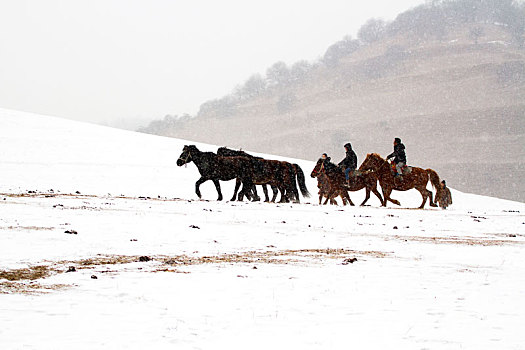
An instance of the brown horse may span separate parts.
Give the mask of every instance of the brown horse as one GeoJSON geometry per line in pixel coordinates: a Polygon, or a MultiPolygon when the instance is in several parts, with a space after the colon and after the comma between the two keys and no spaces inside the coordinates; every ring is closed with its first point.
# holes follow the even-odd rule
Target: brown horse
{"type": "Polygon", "coordinates": [[[431,191],[427,190],[427,184],[429,180],[439,194],[440,188],[440,180],[438,175],[433,169],[425,169],[413,167],[410,173],[405,174],[400,178],[395,178],[389,162],[377,154],[373,153],[368,155],[358,170],[365,171],[372,171],[377,174],[384,197],[382,206],[386,206],[387,200],[399,206],[400,202],[390,197],[392,190],[404,191],[415,188],[421,193],[423,200],[419,208],[423,209],[428,197],[430,200],[430,206],[435,207],[436,205],[433,201],[433,195],[431,191]]]}
{"type": "MultiPolygon", "coordinates": [[[[326,173],[334,172],[337,176],[333,179],[339,182],[338,183],[336,190],[340,189],[344,189],[344,191],[350,191],[354,192],[365,188],[366,192],[365,198],[360,205],[362,206],[366,204],[370,197],[370,192],[374,193],[380,201],[381,205],[383,202],[383,198],[377,189],[377,183],[378,177],[374,172],[368,171],[363,171],[351,176],[347,183],[343,170],[333,164],[328,167],[334,170],[324,169],[322,160],[321,159],[317,162],[316,166],[312,172],[312,178],[316,170],[318,173],[320,168],[326,173]]],[[[345,198],[342,194],[340,198],[345,198]]],[[[353,204],[350,199],[350,204],[353,205],[353,204]]]]}
{"type": "MultiPolygon", "coordinates": [[[[345,175],[341,169],[334,164],[329,162],[325,166],[325,161],[320,158],[311,173],[311,177],[314,178],[324,174],[326,177],[326,182],[328,189],[327,191],[323,191],[323,195],[327,198],[323,204],[326,205],[329,200],[335,198],[339,194],[343,201],[343,205],[346,205],[346,200],[351,206],[355,206],[354,205],[349,196],[347,187],[345,183],[346,183],[345,175]]],[[[320,195],[320,201],[322,200],[321,193],[320,195]]]]}
{"type": "Polygon", "coordinates": [[[331,197],[328,197],[331,187],[325,172],[321,172],[317,177],[319,192],[318,190],[319,198],[319,205],[323,204],[322,203],[322,199],[325,197],[329,200],[331,205],[337,205],[336,197],[340,196],[344,206],[347,202],[344,197],[344,193],[346,190],[341,191],[333,193],[331,197]]]}

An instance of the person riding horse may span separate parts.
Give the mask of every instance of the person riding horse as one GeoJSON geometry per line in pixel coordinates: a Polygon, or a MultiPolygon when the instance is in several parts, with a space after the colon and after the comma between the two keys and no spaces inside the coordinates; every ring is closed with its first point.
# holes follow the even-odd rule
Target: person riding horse
{"type": "Polygon", "coordinates": [[[338,166],[345,170],[345,177],[348,182],[350,176],[350,172],[354,172],[356,170],[357,166],[357,157],[355,153],[352,149],[352,147],[350,143],[345,143],[344,147],[346,151],[346,155],[344,159],[340,162],[339,161],[338,166]]]}
{"type": "Polygon", "coordinates": [[[321,159],[323,163],[323,167],[327,170],[331,170],[334,168],[336,168],[335,164],[331,162],[331,157],[330,157],[325,153],[323,153],[321,157],[321,159]]]}
{"type": "Polygon", "coordinates": [[[397,178],[402,176],[402,169],[406,164],[406,160],[405,147],[402,143],[400,138],[395,138],[394,141],[394,152],[387,156],[388,161],[389,160],[394,157],[395,168],[396,166],[396,172],[395,177],[397,178]]]}

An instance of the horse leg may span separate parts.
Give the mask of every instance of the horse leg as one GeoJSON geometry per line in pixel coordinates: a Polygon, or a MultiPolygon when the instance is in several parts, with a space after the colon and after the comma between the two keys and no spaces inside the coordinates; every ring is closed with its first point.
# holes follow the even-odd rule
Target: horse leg
{"type": "Polygon", "coordinates": [[[343,191],[345,197],[348,201],[351,206],[355,206],[350,197],[348,193],[348,191],[343,191]]]}
{"type": "Polygon", "coordinates": [[[236,183],[233,196],[230,200],[231,201],[235,201],[237,197],[237,193],[239,189],[241,182],[241,181],[238,177],[236,180],[236,183]]]}
{"type": "Polygon", "coordinates": [[[208,180],[203,177],[201,177],[195,184],[195,191],[199,199],[202,197],[200,190],[200,185],[208,180]]]}
{"type": "Polygon", "coordinates": [[[329,192],[325,194],[326,199],[323,204],[324,205],[325,205],[328,203],[329,199],[332,204],[333,196],[332,198],[331,193],[329,190],[329,192]]]}
{"type": "Polygon", "coordinates": [[[429,191],[425,188],[419,187],[417,189],[420,193],[421,194],[423,199],[422,203],[419,207],[419,209],[423,209],[426,202],[428,196],[427,191],[429,191]]]}
{"type": "Polygon", "coordinates": [[[392,188],[388,187],[383,191],[384,199],[384,205],[382,206],[386,206],[388,200],[389,201],[393,203],[393,204],[400,205],[400,202],[394,199],[390,198],[390,195],[392,191],[392,188]]]}
{"type": "Polygon", "coordinates": [[[360,204],[360,206],[364,206],[366,202],[367,202],[370,197],[370,189],[368,188],[366,188],[366,193],[364,201],[360,204]]]}
{"type": "MultiPolygon", "coordinates": [[[[343,205],[344,206],[348,205],[347,204],[347,201],[345,197],[344,196],[343,192],[340,192],[339,195],[341,198],[343,205]]],[[[335,197],[334,200],[335,202],[335,197]]]]}
{"type": "Polygon", "coordinates": [[[279,190],[281,194],[281,198],[279,202],[280,203],[284,203],[288,202],[287,197],[286,191],[285,187],[280,186],[279,189],[279,190]]]}
{"type": "Polygon", "coordinates": [[[438,206],[434,203],[433,198],[433,193],[431,191],[427,190],[427,195],[429,196],[430,200],[430,206],[432,207],[436,207],[438,206]]]}
{"type": "Polygon", "coordinates": [[[239,193],[239,199],[237,200],[241,201],[243,200],[243,196],[245,195],[249,201],[253,198],[251,191],[252,192],[254,185],[251,181],[243,180],[242,179],[242,183],[243,185],[241,190],[239,193]]]}
{"type": "Polygon", "coordinates": [[[326,199],[324,203],[322,204],[325,205],[326,205],[329,200],[333,200],[336,191],[334,189],[330,189],[326,195],[326,199]]]}
{"type": "Polygon", "coordinates": [[[215,186],[218,193],[218,201],[222,201],[223,197],[221,191],[219,180],[215,179],[212,180],[215,186]]]}
{"type": "Polygon", "coordinates": [[[271,202],[274,203],[275,203],[278,193],[278,191],[279,191],[277,187],[273,185],[271,185],[272,190],[273,194],[273,196],[271,202]]]}
{"type": "Polygon", "coordinates": [[[377,197],[380,201],[382,204],[383,202],[383,198],[377,189],[377,187],[373,187],[375,188],[372,188],[372,191],[377,197]]]}
{"type": "Polygon", "coordinates": [[[265,202],[269,202],[269,198],[268,194],[267,185],[265,184],[262,185],[264,196],[265,194],[265,202]]]}
{"type": "Polygon", "coordinates": [[[298,190],[296,185],[295,184],[295,176],[294,178],[294,185],[292,186],[292,190],[293,196],[296,198],[292,201],[295,203],[300,203],[299,191],[298,190]]]}
{"type": "MultiPolygon", "coordinates": [[[[253,197],[254,195],[253,201],[260,201],[260,198],[257,193],[256,186],[254,183],[253,188],[253,197]]],[[[264,189],[265,191],[266,189],[266,185],[263,185],[264,189]]]]}

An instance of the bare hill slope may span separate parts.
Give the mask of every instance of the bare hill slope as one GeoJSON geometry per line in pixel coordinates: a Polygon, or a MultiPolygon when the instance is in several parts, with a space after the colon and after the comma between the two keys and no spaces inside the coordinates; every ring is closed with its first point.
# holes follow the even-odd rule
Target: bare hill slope
{"type": "Polygon", "coordinates": [[[344,157],[343,143],[351,141],[361,162],[368,151],[385,155],[391,152],[393,137],[401,137],[407,148],[409,164],[433,168],[453,186],[461,190],[516,200],[525,201],[525,64],[525,49],[513,43],[510,33],[497,24],[473,25],[466,24],[455,28],[442,37],[425,39],[406,33],[400,33],[363,46],[332,64],[315,63],[304,77],[283,85],[271,85],[259,93],[233,99],[228,97],[204,104],[197,117],[178,120],[158,130],[144,130],[164,135],[312,160],[325,151],[337,159],[344,157]],[[482,34],[473,39],[472,33],[475,28],[482,34]]]}

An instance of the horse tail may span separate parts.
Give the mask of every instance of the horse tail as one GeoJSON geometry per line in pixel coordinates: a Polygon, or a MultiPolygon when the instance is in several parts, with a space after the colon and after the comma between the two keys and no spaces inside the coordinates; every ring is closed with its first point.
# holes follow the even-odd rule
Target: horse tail
{"type": "Polygon", "coordinates": [[[306,198],[310,197],[310,194],[306,186],[304,173],[298,164],[293,164],[293,169],[298,181],[300,190],[303,196],[306,198]]]}
{"type": "Polygon", "coordinates": [[[428,173],[430,181],[432,185],[436,191],[437,194],[439,194],[441,190],[440,180],[439,176],[435,170],[429,168],[425,170],[428,173]]]}

